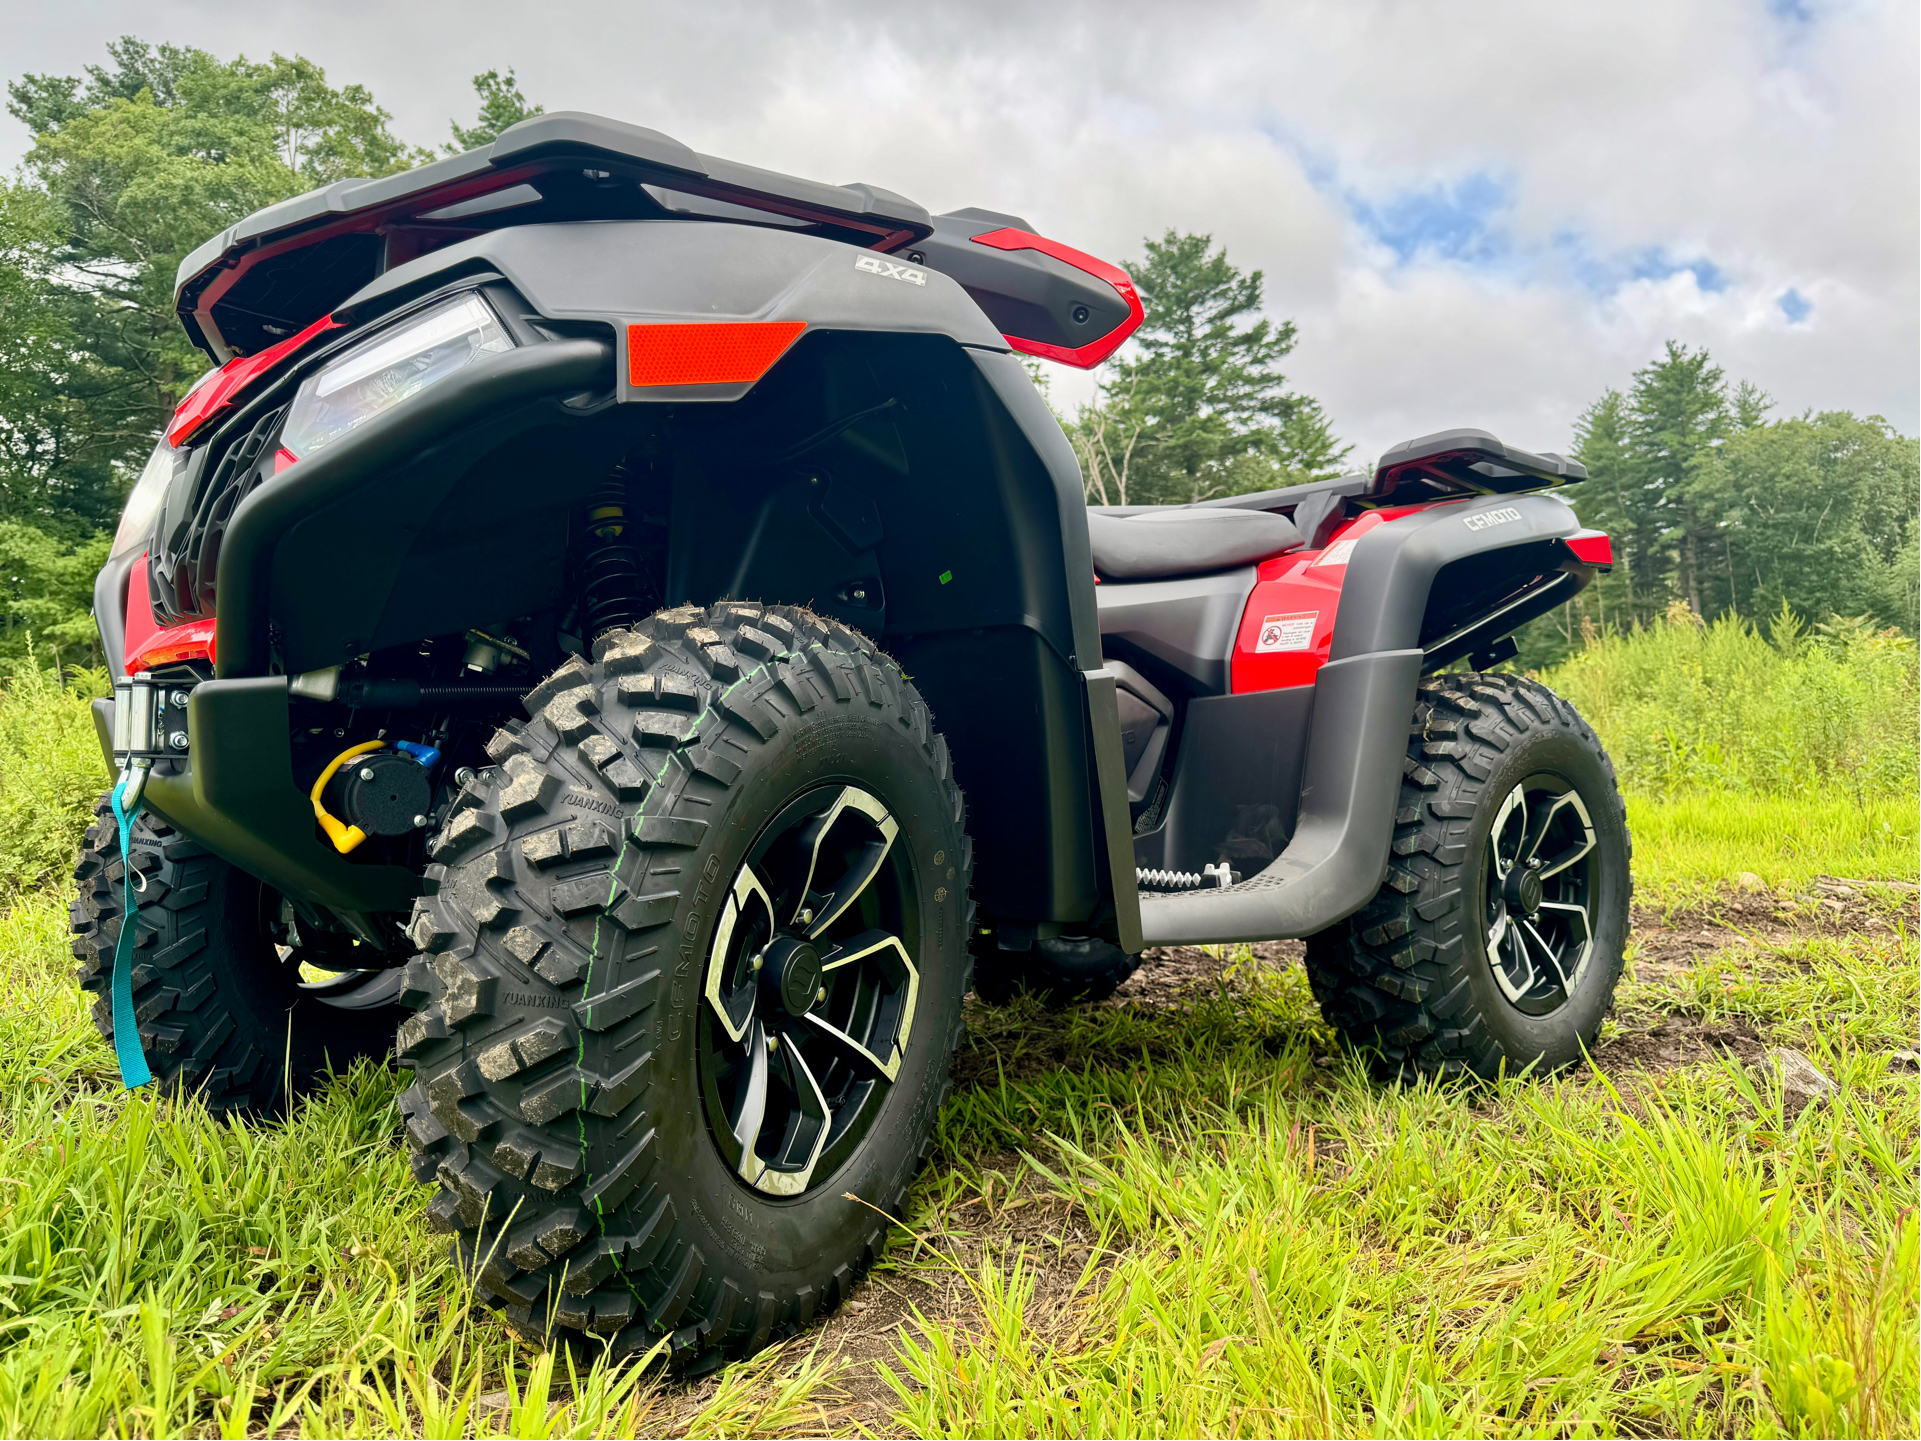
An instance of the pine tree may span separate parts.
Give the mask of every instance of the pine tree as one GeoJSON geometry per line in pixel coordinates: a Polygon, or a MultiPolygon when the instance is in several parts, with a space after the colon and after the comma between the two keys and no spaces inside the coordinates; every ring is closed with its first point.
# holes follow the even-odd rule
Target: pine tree
{"type": "Polygon", "coordinates": [[[1302,398],[1289,393],[1279,364],[1295,345],[1295,326],[1262,317],[1264,278],[1260,270],[1242,273],[1209,236],[1169,231],[1159,241],[1145,241],[1145,257],[1128,267],[1142,293],[1148,316],[1136,337],[1137,355],[1115,364],[1101,402],[1110,413],[1098,420],[1112,448],[1115,435],[1132,440],[1129,502],[1189,502],[1228,490],[1286,483],[1290,461],[1299,457],[1324,468],[1346,452],[1337,450],[1317,410],[1287,431],[1303,407],[1302,398]],[[1247,487],[1250,470],[1264,478],[1247,487]]]}
{"type": "Polygon", "coordinates": [[[1628,447],[1628,421],[1624,396],[1611,388],[1576,420],[1574,455],[1587,469],[1588,479],[1566,494],[1585,525],[1606,531],[1612,537],[1614,572],[1595,581],[1581,609],[1600,625],[1633,626],[1659,609],[1655,595],[1664,578],[1657,560],[1660,526],[1644,503],[1628,447]]]}
{"type": "Polygon", "coordinates": [[[1627,403],[1629,465],[1642,501],[1664,525],[1663,542],[1674,547],[1674,590],[1699,615],[1707,615],[1711,593],[1704,581],[1709,565],[1726,557],[1703,490],[1711,488],[1715,452],[1733,428],[1734,418],[1723,371],[1713,364],[1706,348],[1691,352],[1680,342],[1668,341],[1663,358],[1635,372],[1627,403]]]}

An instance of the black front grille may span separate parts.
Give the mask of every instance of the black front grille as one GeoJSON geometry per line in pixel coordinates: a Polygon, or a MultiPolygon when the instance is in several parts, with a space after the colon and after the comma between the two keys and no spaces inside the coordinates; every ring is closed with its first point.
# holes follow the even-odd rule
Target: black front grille
{"type": "Polygon", "coordinates": [[[182,499],[178,512],[161,514],[150,573],[151,595],[156,618],[166,626],[215,615],[218,556],[225,531],[238,504],[273,471],[273,444],[286,409],[283,405],[264,414],[245,432],[219,439],[200,469],[201,478],[182,499]]]}

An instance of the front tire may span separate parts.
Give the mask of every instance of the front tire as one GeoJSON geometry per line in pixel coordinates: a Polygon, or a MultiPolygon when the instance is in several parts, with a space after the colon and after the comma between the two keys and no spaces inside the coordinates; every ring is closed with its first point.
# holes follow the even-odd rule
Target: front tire
{"type": "Polygon", "coordinates": [[[436,842],[412,933],[425,955],[410,965],[407,1000],[423,1009],[402,1028],[398,1051],[419,1077],[401,1101],[417,1177],[440,1182],[428,1218],[456,1236],[456,1254],[483,1296],[523,1333],[588,1332],[628,1356],[663,1341],[677,1365],[744,1356],[835,1308],[875,1260],[930,1145],[967,989],[970,851],[945,743],[899,668],[850,631],[795,607],[682,607],[601,639],[593,664],[572,660],[528,697],[531,724],[507,726],[489,747],[496,764],[468,783],[436,842]]]}
{"type": "MultiPolygon", "coordinates": [[[[137,931],[131,979],[141,1047],[161,1089],[194,1096],[215,1113],[271,1115],[359,1058],[386,1059],[406,1012],[397,1003],[400,971],[340,968],[352,959],[352,949],[281,948],[276,939],[280,900],[264,883],[219,858],[151,812],[135,817],[129,849],[136,880],[137,931]],[[303,980],[302,961],[324,962],[331,980],[303,980]]],[[[117,825],[105,798],[82,842],[70,915],[81,986],[95,997],[91,1014],[102,1037],[113,1041],[111,988],[114,954],[124,919],[124,891],[117,825]]]]}
{"type": "Polygon", "coordinates": [[[1550,1071],[1581,1061],[1612,1005],[1628,928],[1631,843],[1613,768],[1597,737],[1568,703],[1537,682],[1509,675],[1469,673],[1432,677],[1421,685],[1409,740],[1390,865],[1381,892],[1361,913],[1307,940],[1305,968],[1324,1015],[1387,1076],[1492,1076],[1533,1066],[1550,1071]]]}

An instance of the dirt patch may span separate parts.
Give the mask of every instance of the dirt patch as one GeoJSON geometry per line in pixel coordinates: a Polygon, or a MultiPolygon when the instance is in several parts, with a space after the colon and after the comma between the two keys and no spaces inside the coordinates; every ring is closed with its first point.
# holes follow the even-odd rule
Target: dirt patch
{"type": "MultiPolygon", "coordinates": [[[[790,1347],[784,1367],[811,1353],[838,1371],[830,1385],[817,1394],[820,1427],[826,1434],[902,1435],[893,1418],[902,1401],[880,1370],[884,1365],[906,1380],[898,1353],[902,1330],[917,1338],[925,1335],[924,1321],[979,1338],[985,1335],[985,1315],[976,1288],[985,1261],[1006,1274],[1018,1259],[1033,1288],[1026,1310],[1029,1331],[1050,1335],[1071,1326],[1080,1311],[1072,1304],[1078,1283],[1095,1254],[1095,1232],[1085,1216],[1072,1204],[1038,1191],[1035,1177],[1021,1177],[1019,1159],[1010,1153],[981,1159],[982,1173],[1000,1172],[1001,1182],[939,1218],[940,1229],[897,1241],[886,1260],[832,1316],[810,1328],[790,1347]]],[[[691,1387],[675,1408],[683,1427],[711,1396],[712,1381],[691,1387]]]]}
{"type": "MultiPolygon", "coordinates": [[[[964,1006],[969,1035],[952,1061],[956,1089],[964,1090],[1031,1078],[1070,1063],[1080,1065],[1091,1058],[1085,1039],[1075,1045],[1075,1027],[1104,1012],[1129,1011],[1152,1017],[1171,1017],[1260,973],[1298,963],[1303,950],[1300,941],[1261,942],[1250,947],[1222,947],[1218,955],[1199,947],[1152,948],[1143,953],[1141,965],[1129,980],[1100,1002],[1051,1007],[1025,995],[1004,1006],[990,1006],[969,995],[964,1006]]],[[[1178,1041],[1172,1032],[1131,1041],[1122,1065],[1135,1065],[1144,1046],[1150,1053],[1169,1050],[1178,1041]]]]}
{"type": "Polygon", "coordinates": [[[1221,947],[1217,955],[1202,947],[1184,946],[1152,948],[1143,953],[1141,964],[1132,977],[1101,1004],[1108,1006],[1132,1006],[1151,1011],[1177,1009],[1200,993],[1215,991],[1232,972],[1244,972],[1249,969],[1279,970],[1300,961],[1304,948],[1302,941],[1258,942],[1248,947],[1221,947]]]}
{"type": "Polygon", "coordinates": [[[1921,888],[1909,883],[1852,881],[1823,876],[1804,894],[1729,891],[1709,903],[1665,912],[1649,907],[1634,907],[1631,930],[1638,945],[1637,967],[1652,962],[1657,968],[1692,964],[1698,958],[1746,940],[1771,948],[1813,935],[1884,934],[1905,923],[1911,934],[1921,918],[1921,888]]]}
{"type": "Polygon", "coordinates": [[[1649,1028],[1625,1029],[1598,1045],[1594,1053],[1597,1063],[1608,1073],[1643,1070],[1657,1072],[1695,1064],[1730,1053],[1744,1062],[1754,1062],[1764,1055],[1767,1047],[1757,1032],[1742,1020],[1706,1022],[1683,1016],[1672,1016],[1649,1028]]]}
{"type": "MultiPolygon", "coordinates": [[[[1709,903],[1668,912],[1636,906],[1632,918],[1635,977],[1656,985],[1729,951],[1777,950],[1813,936],[1885,935],[1904,923],[1912,933],[1917,924],[1917,887],[1911,884],[1861,882],[1823,876],[1808,892],[1795,895],[1759,891],[1726,893],[1709,903]]],[[[1739,1019],[1710,1020],[1678,1012],[1663,1013],[1646,1024],[1642,1013],[1622,1015],[1620,1031],[1596,1047],[1596,1060],[1611,1073],[1638,1071],[1660,1072],[1731,1054],[1747,1064],[1763,1058],[1767,1045],[1754,1027],[1739,1019]]]]}

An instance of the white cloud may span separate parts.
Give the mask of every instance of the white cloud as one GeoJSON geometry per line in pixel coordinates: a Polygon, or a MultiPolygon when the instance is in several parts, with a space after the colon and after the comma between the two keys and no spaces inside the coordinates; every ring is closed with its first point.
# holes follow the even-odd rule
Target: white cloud
{"type": "MultiPolygon", "coordinates": [[[[1879,411],[1910,431],[1917,427],[1917,14],[1913,4],[1844,0],[1795,6],[1754,0],[1619,0],[1607,5],[1541,5],[1535,0],[1305,0],[1277,4],[961,1],[916,10],[837,3],[577,3],[540,10],[496,0],[247,4],[189,0],[98,0],[86,6],[31,7],[10,22],[9,68],[74,72],[120,32],[253,54],[298,51],[373,89],[407,137],[434,143],[473,108],[467,76],[513,64],[527,92],[550,107],[594,110],[661,128],[700,149],[828,180],[870,180],[942,209],[973,203],[1016,213],[1071,244],[1122,259],[1168,226],[1211,231],[1240,264],[1266,271],[1272,309],[1300,324],[1292,372],[1366,454],[1443,424],[1482,424],[1523,446],[1564,447],[1579,409],[1674,337],[1710,347],[1731,376],[1755,379],[1790,412],[1809,406],[1879,411]],[[1473,264],[1410,241],[1441,221],[1467,228],[1473,264]],[[1723,284],[1708,291],[1686,270],[1657,277],[1649,258],[1712,264],[1723,284]],[[1475,206],[1431,215],[1408,201],[1473,193],[1475,206]],[[1403,225],[1401,257],[1364,223],[1370,213],[1403,225]],[[1813,308],[1792,325],[1778,302],[1793,287],[1813,308]]],[[[1056,401],[1087,394],[1087,378],[1061,376],[1056,401]]],[[[26,142],[15,126],[0,129],[0,153],[26,142]]]]}

